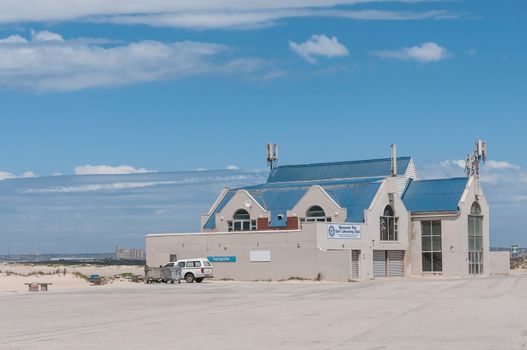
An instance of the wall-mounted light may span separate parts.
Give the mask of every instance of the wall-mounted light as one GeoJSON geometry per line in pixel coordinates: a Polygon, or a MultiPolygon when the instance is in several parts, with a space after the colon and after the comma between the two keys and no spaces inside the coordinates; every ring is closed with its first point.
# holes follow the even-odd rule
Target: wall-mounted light
{"type": "Polygon", "coordinates": [[[220,219],[222,222],[224,220],[224,216],[221,216],[220,219]]]}
{"type": "Polygon", "coordinates": [[[301,247],[301,245],[298,241],[296,247],[297,245],[297,249],[300,249],[301,247]]]}
{"type": "Polygon", "coordinates": [[[227,250],[228,246],[226,245],[224,245],[224,250],[227,250]]]}

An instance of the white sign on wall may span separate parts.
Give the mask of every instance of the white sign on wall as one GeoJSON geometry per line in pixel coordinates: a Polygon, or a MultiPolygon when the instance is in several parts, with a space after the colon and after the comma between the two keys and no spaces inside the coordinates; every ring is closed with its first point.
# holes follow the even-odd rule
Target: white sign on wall
{"type": "Polygon", "coordinates": [[[361,226],[356,224],[327,224],[327,239],[347,239],[354,240],[361,239],[361,226]]]}
{"type": "Polygon", "coordinates": [[[253,262],[270,262],[271,260],[271,251],[267,250],[261,250],[257,251],[250,251],[250,261],[253,262]]]}

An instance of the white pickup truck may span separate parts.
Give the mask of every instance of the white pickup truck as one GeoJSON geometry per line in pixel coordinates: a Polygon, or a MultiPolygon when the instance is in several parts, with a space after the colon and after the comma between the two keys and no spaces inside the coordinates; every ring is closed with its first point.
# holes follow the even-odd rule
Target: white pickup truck
{"type": "Polygon", "coordinates": [[[188,283],[192,283],[195,281],[200,284],[205,278],[213,278],[213,268],[210,262],[205,258],[195,258],[193,259],[186,259],[168,263],[165,267],[170,267],[177,266],[181,268],[181,278],[184,279],[188,283]]]}

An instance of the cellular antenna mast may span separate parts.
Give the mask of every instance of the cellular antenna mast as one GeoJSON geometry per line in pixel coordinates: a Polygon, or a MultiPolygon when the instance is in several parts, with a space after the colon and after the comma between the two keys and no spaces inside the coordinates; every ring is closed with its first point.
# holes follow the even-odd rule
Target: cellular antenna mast
{"type": "Polygon", "coordinates": [[[278,144],[267,144],[267,163],[271,171],[277,166],[278,160],[278,144]]]}
{"type": "Polygon", "coordinates": [[[480,162],[485,163],[487,158],[487,147],[486,142],[480,139],[476,139],[475,144],[475,149],[473,153],[468,155],[466,161],[466,165],[465,169],[467,176],[474,176],[479,178],[479,170],[480,162]]]}

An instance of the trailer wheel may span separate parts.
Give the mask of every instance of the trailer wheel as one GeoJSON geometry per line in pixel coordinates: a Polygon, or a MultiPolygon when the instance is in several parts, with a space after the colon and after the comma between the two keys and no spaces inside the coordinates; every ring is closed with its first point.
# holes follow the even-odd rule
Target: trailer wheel
{"type": "Polygon", "coordinates": [[[193,283],[195,279],[194,275],[192,273],[188,273],[185,275],[185,279],[187,283],[193,283]]]}

